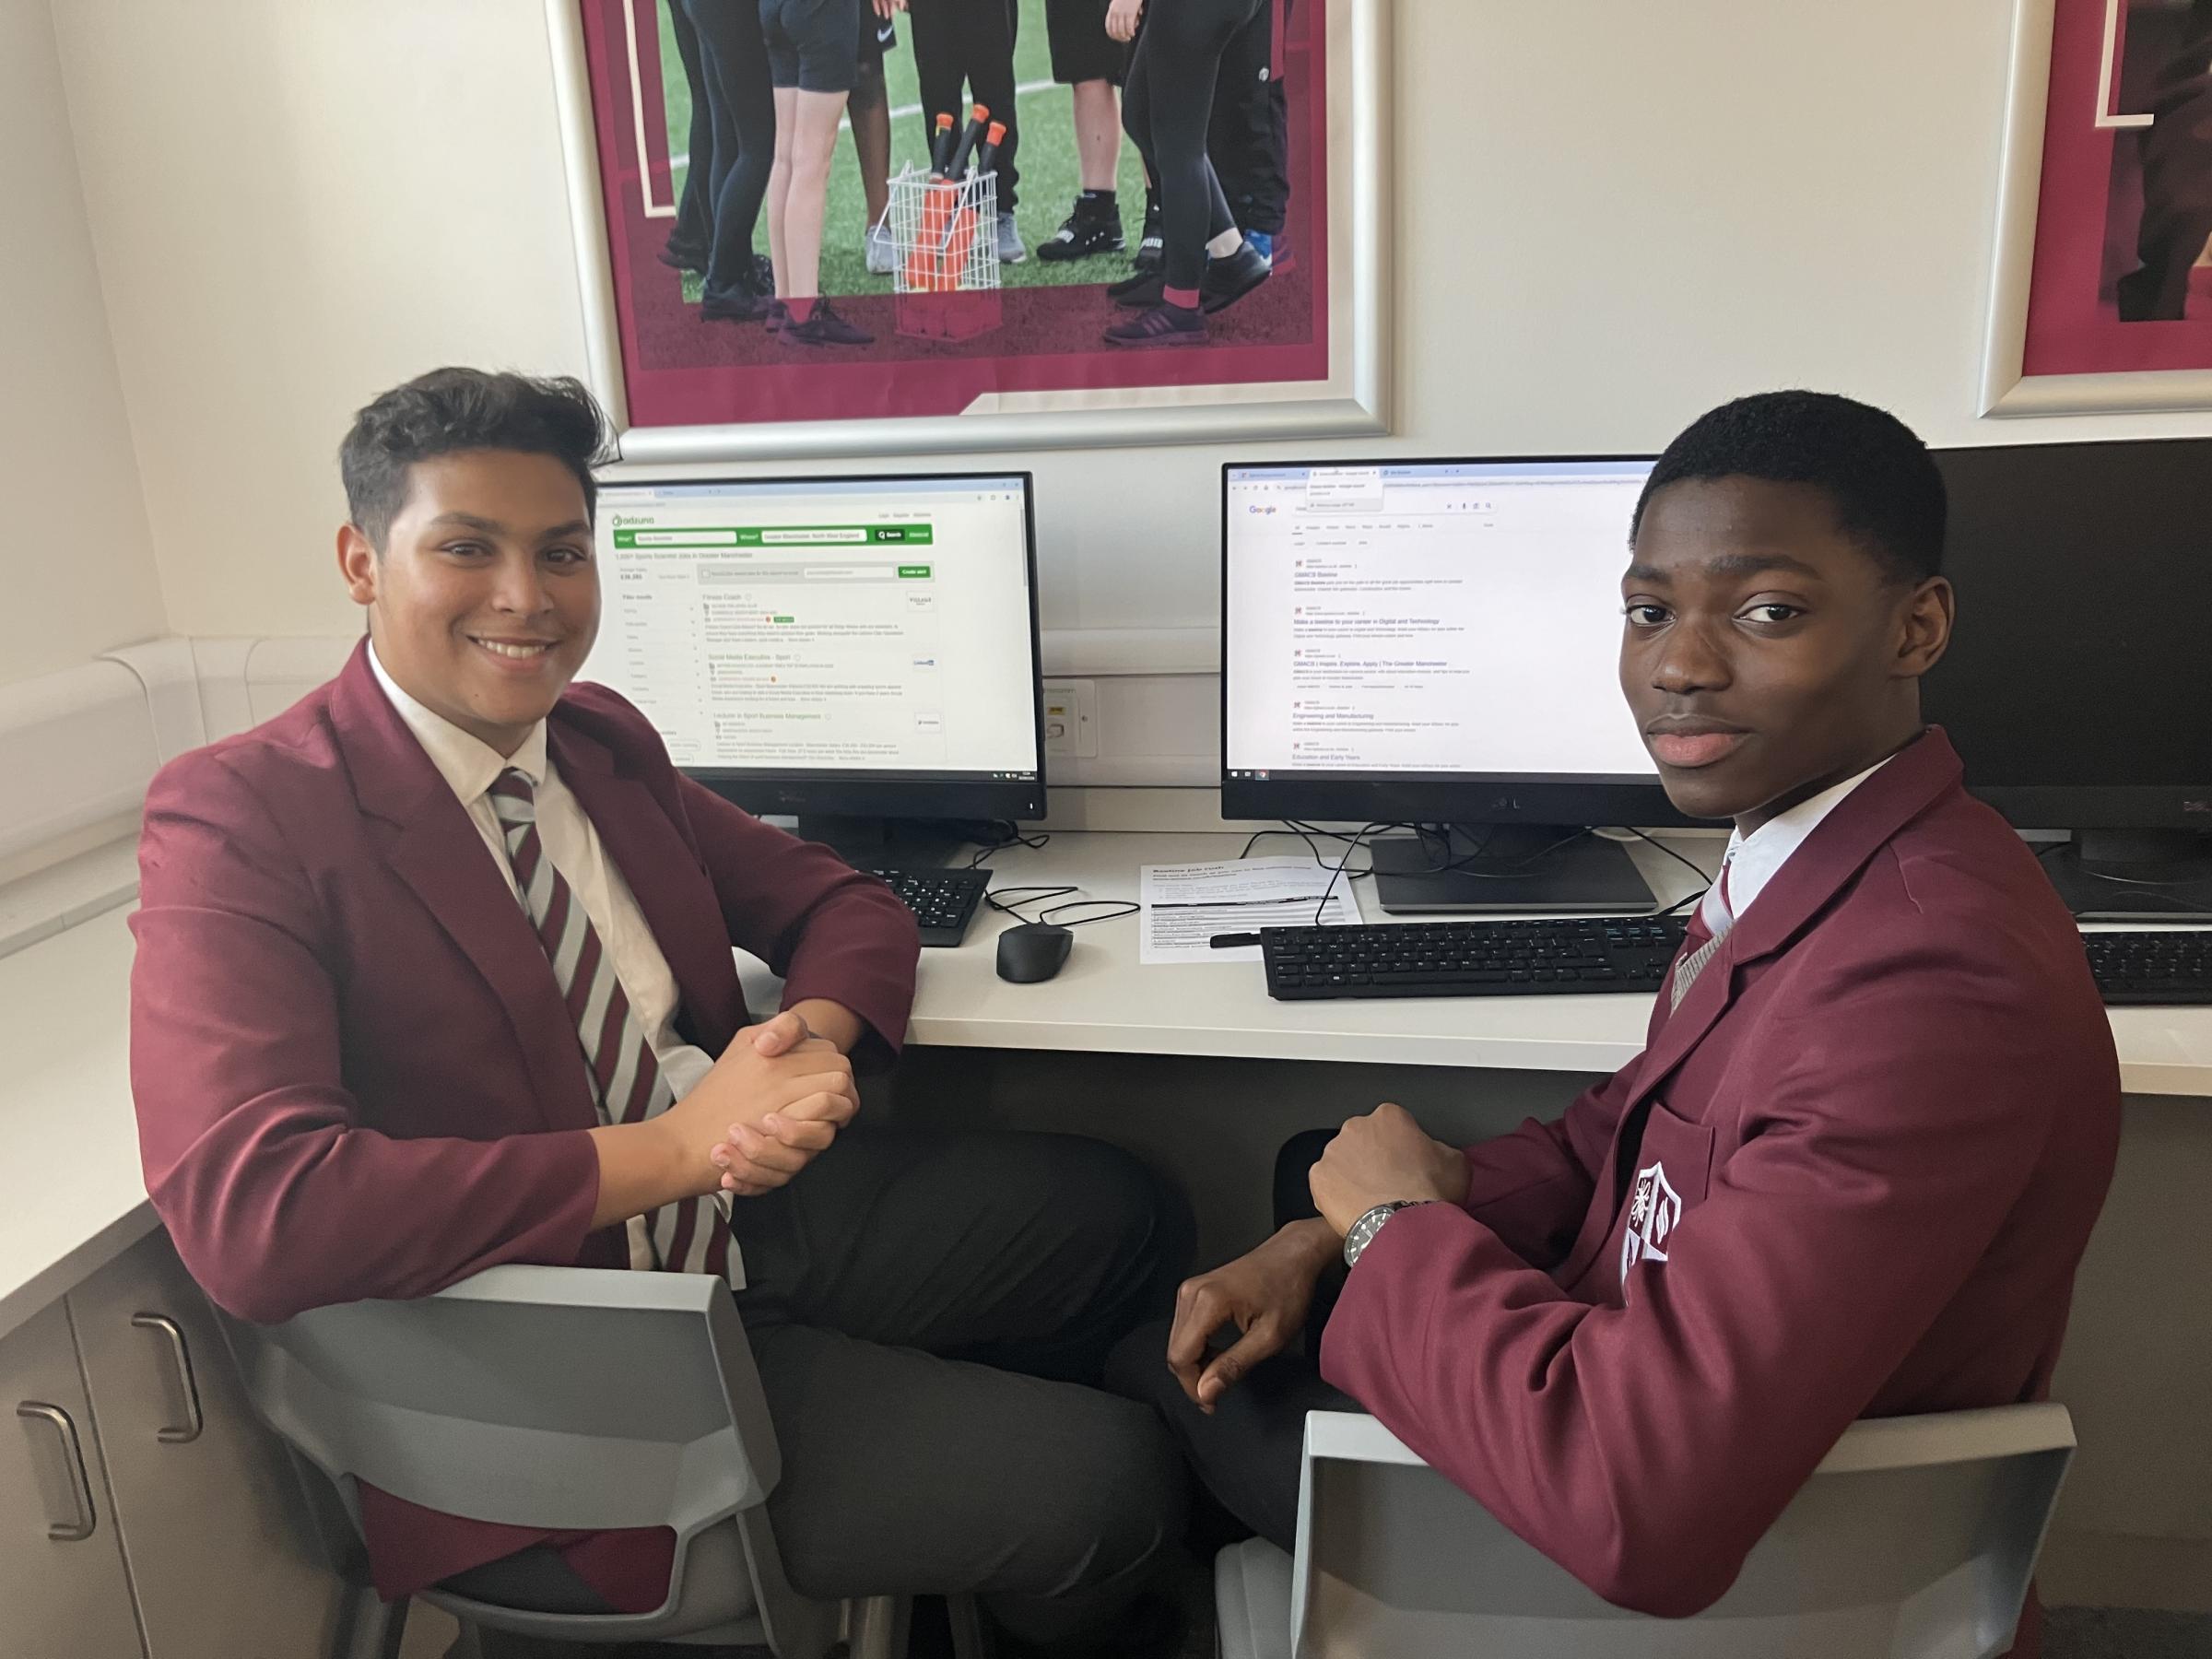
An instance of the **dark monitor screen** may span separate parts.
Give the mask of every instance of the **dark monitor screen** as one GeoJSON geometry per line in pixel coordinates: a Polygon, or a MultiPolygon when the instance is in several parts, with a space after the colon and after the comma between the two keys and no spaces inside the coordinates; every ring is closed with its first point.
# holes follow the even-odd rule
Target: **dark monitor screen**
{"type": "Polygon", "coordinates": [[[1045,806],[1030,476],[999,474],[608,481],[598,495],[597,542],[606,599],[601,636],[583,674],[624,692],[654,723],[677,764],[720,794],[754,811],[909,819],[1038,818],[1045,806]]]}
{"type": "Polygon", "coordinates": [[[1927,717],[1947,728],[1965,762],[1968,785],[2023,829],[2212,829],[2212,440],[1957,449],[1936,453],[1951,498],[1945,567],[1959,593],[1955,641],[1924,688],[1927,717]]]}

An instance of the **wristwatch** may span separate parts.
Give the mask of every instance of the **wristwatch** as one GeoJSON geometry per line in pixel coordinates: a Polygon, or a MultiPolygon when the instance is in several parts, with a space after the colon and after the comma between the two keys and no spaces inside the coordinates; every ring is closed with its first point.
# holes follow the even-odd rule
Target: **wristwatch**
{"type": "Polygon", "coordinates": [[[1358,1218],[1347,1231],[1343,1247],[1343,1256],[1347,1268],[1355,1265],[1361,1253],[1391,1217],[1398,1211],[1434,1200],[1390,1201],[1372,1207],[1358,1218]]]}

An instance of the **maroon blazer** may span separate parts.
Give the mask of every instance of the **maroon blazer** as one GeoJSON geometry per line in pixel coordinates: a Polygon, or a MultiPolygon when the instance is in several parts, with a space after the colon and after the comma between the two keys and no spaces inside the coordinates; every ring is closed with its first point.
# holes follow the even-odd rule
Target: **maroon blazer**
{"type": "MultiPolygon", "coordinates": [[[[363,646],[336,678],[265,725],[177,759],[156,776],[147,798],[132,993],[132,1074],[147,1189],[185,1264],[216,1301],[242,1319],[271,1324],[324,1303],[421,1297],[498,1263],[627,1266],[624,1229],[590,1230],[597,1195],[594,1106],[572,1023],[538,939],[468,815],[374,680],[363,646]]],[[[732,945],[758,953],[785,978],[785,1001],[833,997],[864,1018],[876,1058],[894,1054],[907,1029],[918,944],[912,914],[884,886],[732,806],[677,772],[646,717],[610,689],[574,687],[549,716],[547,751],[629,886],[680,989],[682,1035],[716,1054],[748,1020],[732,945]]],[[[440,1517],[408,1571],[378,1571],[386,1589],[429,1582],[506,1553],[536,1534],[495,1547],[497,1530],[440,1517]]]]}
{"type": "Polygon", "coordinates": [[[2076,927],[2027,848],[1995,814],[1963,793],[1958,757],[1933,729],[1842,801],[1777,874],[1672,1015],[1661,996],[1642,1055],[1547,1124],[1470,1148],[1467,1206],[1429,1205],[1394,1217],[1352,1272],[1324,1334],[1324,1373],[1510,1527],[1611,1602],[1665,1616],[1701,1611],[1730,1586],[1748,1551],[1854,1418],[1994,1406],[2043,1398],[2061,1347],[2075,1272],[2114,1168],[2121,1098],[2112,1039],[2076,927]]]}

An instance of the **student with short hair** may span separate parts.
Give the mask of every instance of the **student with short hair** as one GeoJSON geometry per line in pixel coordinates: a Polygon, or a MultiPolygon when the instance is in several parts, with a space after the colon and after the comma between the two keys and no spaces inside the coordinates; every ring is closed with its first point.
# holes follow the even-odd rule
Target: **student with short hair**
{"type": "MultiPolygon", "coordinates": [[[[2061,1348],[2074,1276],[2114,1168],[2121,1094],[2112,1033],[2072,919],[2018,834],[1963,790],[1958,755],[1921,717],[1919,685],[1951,637],[1954,596],[1940,570],[1947,505],[1941,477],[1920,441],[1889,415],[1839,397],[1788,392],[1736,401],[1696,421],[1659,459],[1630,524],[1619,677],[1674,805],[1736,827],[1634,1061],[1548,1122],[1465,1149],[1433,1141],[1395,1104],[1285,1151],[1289,1171],[1307,1166],[1312,1209],[1247,1255],[1182,1285],[1171,1330],[1136,1333],[1116,1358],[1125,1385],[1154,1396],[1217,1497],[1247,1526],[1288,1547],[1297,1514],[1300,1424],[1308,1408],[1364,1408],[1510,1527],[1609,1601],[1658,1615],[1689,1616],[1721,1596],[1754,1545],[1854,1418],[2002,1406],[2045,1397],[2061,1348]],[[1347,1265],[1316,1356],[1288,1354],[1335,1266],[1347,1265]]],[[[2015,1653],[2035,1653],[2041,1618],[2031,1600],[2015,1653]]]]}
{"type": "MultiPolygon", "coordinates": [[[[448,368],[393,389],[361,410],[341,451],[348,506],[336,563],[369,631],[339,677],[269,723],[178,759],[156,776],[147,801],[131,1007],[133,1082],[148,1192],[184,1263],[220,1306],[263,1324],[333,1302],[422,1297],[501,1262],[705,1273],[730,1282],[776,1429],[783,1475],[767,1506],[788,1578],[810,1596],[975,1591],[1026,1652],[1092,1652],[1101,1632],[1137,1629],[1133,1606],[1178,1543],[1182,1473],[1151,1413],[1090,1387],[1109,1348],[1180,1273],[1189,1220],[1149,1172],[1121,1150],[1067,1135],[928,1133],[856,1124],[855,1068],[888,1065],[905,1036],[918,947],[913,918],[883,885],[737,808],[677,771],[647,717],[606,687],[571,683],[594,645],[602,603],[593,524],[604,418],[581,384],[448,368]],[[738,984],[734,947],[761,956],[783,980],[782,1012],[757,1018],[738,984]]],[[[394,1596],[444,1583],[489,1602],[557,1612],[649,1612],[667,1596],[674,1537],[664,1529],[576,1534],[463,1520],[363,1486],[358,1497],[376,1586],[394,1596]]]]}

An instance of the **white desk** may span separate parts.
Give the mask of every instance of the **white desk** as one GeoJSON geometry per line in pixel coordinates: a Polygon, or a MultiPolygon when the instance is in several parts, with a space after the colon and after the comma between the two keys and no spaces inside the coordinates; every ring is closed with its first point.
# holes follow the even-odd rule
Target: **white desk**
{"type": "Polygon", "coordinates": [[[143,1183],[127,1067],[128,979],[133,948],[126,906],[113,908],[0,959],[0,1337],[128,1248],[158,1225],[143,1183]]]}
{"type": "MultiPolygon", "coordinates": [[[[1070,959],[1055,979],[1038,984],[1014,984],[996,978],[994,939],[1009,920],[986,911],[960,948],[924,950],[910,1041],[933,1046],[1309,1060],[1592,1073],[1615,1071],[1642,1049],[1649,997],[1630,994],[1277,1003],[1266,996],[1259,966],[1250,962],[1146,967],[1139,964],[1136,917],[1080,925],[1070,959]]],[[[1141,865],[1234,857],[1245,843],[1241,834],[1057,834],[1040,851],[1012,848],[992,859],[997,886],[1073,885],[1088,899],[1135,900],[1141,865]]],[[[2111,1009],[2125,1090],[2132,1094],[2212,1097],[2212,1007],[2111,1009]]],[[[1694,889],[1689,872],[1644,846],[1630,851],[1664,900],[1694,889]]],[[[760,972],[747,975],[755,1007],[772,1006],[760,972]]],[[[1713,859],[1718,841],[1677,842],[1692,858],[1713,859]]],[[[1269,841],[1259,852],[1297,852],[1297,841],[1269,841]]],[[[1370,921],[1388,919],[1362,894],[1370,921]]]]}
{"type": "MultiPolygon", "coordinates": [[[[1579,1073],[1610,1072],[1641,1049],[1649,1005],[1639,995],[1420,999],[1281,1004],[1267,998],[1255,963],[1141,967],[1135,917],[1081,926],[1069,964],[1052,982],[1020,986],[996,978],[994,942],[1006,919],[986,912],[960,949],[924,951],[911,1041],[934,1047],[1320,1061],[1579,1073]]],[[[0,1335],[129,1247],[157,1224],[144,1191],[127,1073],[128,904],[109,909],[0,959],[0,1335]]],[[[1073,884],[1089,898],[1135,899],[1141,865],[1233,856],[1244,843],[1238,835],[1059,834],[1041,852],[1013,848],[993,860],[1002,885],[1073,884]]],[[[2212,1097],[2212,1009],[2112,1009],[2124,1088],[2134,1095],[2212,1097]]],[[[1688,872],[1640,847],[1639,861],[1665,898],[1686,891],[1688,872]]],[[[756,1007],[773,1006],[771,982],[755,963],[746,975],[756,1007]]]]}

